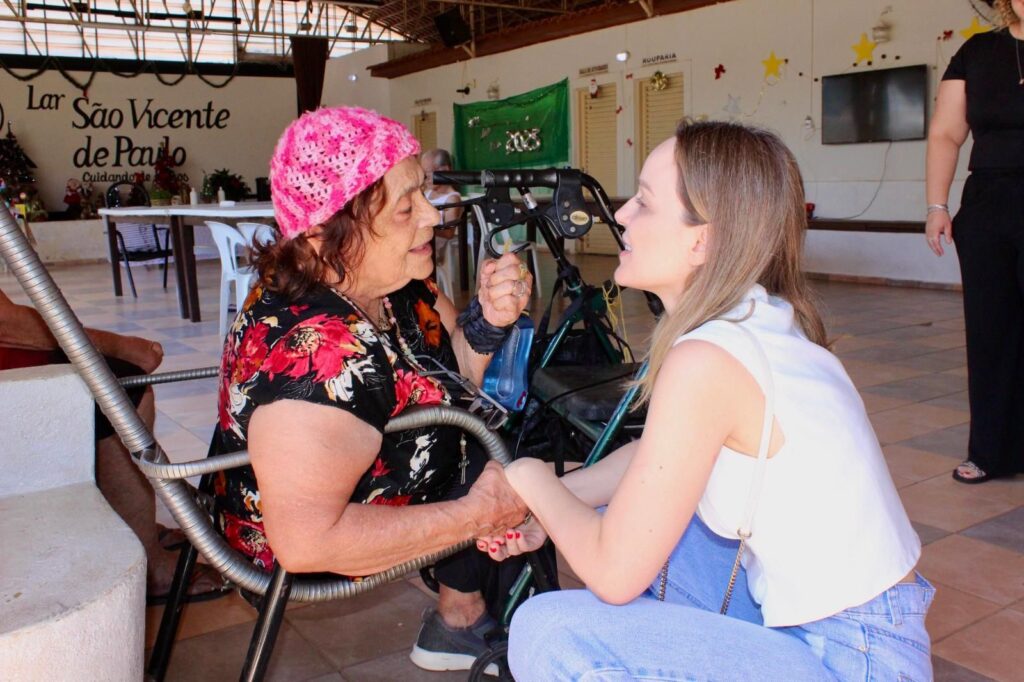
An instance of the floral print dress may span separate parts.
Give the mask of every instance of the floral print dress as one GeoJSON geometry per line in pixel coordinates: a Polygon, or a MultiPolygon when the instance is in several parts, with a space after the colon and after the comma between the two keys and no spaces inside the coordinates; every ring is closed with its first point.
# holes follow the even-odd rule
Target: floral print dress
{"type": "MultiPolygon", "coordinates": [[[[217,440],[219,453],[247,449],[247,426],[256,407],[282,399],[297,400],[344,409],[383,433],[387,421],[413,405],[450,404],[450,396],[436,378],[421,375],[420,364],[406,357],[396,334],[398,330],[414,357],[431,356],[450,370],[458,370],[449,337],[434,306],[438,292],[432,281],[414,281],[388,297],[399,329],[379,331],[352,302],[332,288],[321,287],[295,303],[257,286],[251,293],[227,336],[221,364],[217,440]]],[[[384,435],[381,450],[373,465],[358,481],[351,502],[403,506],[440,500],[455,481],[461,456],[458,431],[449,427],[429,427],[384,435]]],[[[215,481],[216,517],[221,531],[230,544],[267,571],[272,567],[273,555],[264,534],[259,489],[251,466],[220,473],[215,481]]],[[[337,456],[347,456],[340,447],[337,456]]]]}

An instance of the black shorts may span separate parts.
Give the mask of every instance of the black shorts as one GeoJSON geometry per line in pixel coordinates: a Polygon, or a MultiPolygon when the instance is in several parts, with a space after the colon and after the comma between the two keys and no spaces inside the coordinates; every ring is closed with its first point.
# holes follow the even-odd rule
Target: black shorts
{"type": "MultiPolygon", "coordinates": [[[[142,375],[144,371],[139,367],[126,361],[107,356],[103,356],[112,371],[117,378],[142,375]]],[[[95,408],[95,440],[100,441],[116,433],[109,421],[103,414],[97,404],[95,408]]],[[[126,389],[128,395],[136,409],[138,408],[146,389],[145,385],[126,389]]],[[[69,360],[62,350],[58,350],[52,352],[49,364],[71,364],[69,360]]]]}

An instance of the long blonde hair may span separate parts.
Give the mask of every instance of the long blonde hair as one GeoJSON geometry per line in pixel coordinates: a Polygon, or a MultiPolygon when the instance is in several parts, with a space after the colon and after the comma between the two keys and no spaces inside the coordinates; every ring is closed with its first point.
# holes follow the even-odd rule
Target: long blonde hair
{"type": "Polygon", "coordinates": [[[752,285],[759,283],[771,294],[784,298],[793,306],[797,321],[810,340],[825,347],[826,331],[808,289],[801,268],[803,242],[807,226],[802,179],[794,156],[777,136],[761,129],[720,121],[693,122],[685,120],[677,126],[675,154],[679,175],[678,191],[685,210],[685,223],[693,225],[709,224],[706,261],[692,273],[675,311],[660,318],[652,337],[647,376],[641,383],[640,405],[649,400],[657,374],[676,339],[704,323],[721,316],[738,305],[752,285]]]}

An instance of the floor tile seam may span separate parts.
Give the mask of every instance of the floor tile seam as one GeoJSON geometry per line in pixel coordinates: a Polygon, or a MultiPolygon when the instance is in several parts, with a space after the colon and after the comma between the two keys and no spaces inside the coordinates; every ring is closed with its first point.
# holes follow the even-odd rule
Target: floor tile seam
{"type": "MultiPolygon", "coordinates": [[[[972,667],[966,662],[958,660],[950,659],[935,653],[934,648],[938,645],[947,641],[958,634],[961,634],[968,629],[979,624],[983,621],[997,616],[1006,611],[1013,610],[1008,607],[1003,607],[998,610],[985,616],[958,630],[945,636],[938,640],[931,642],[932,651],[932,655],[936,655],[945,660],[956,664],[991,679],[1000,680],[1000,678],[991,678],[987,673],[972,667]]],[[[1008,678],[1006,682],[1011,682],[1012,678],[1008,678]]]]}
{"type": "Polygon", "coordinates": [[[1010,606],[1005,606],[986,598],[976,595],[954,586],[943,583],[934,584],[937,595],[941,593],[941,589],[946,588],[953,589],[985,602],[987,604],[995,607],[995,610],[991,612],[976,618],[939,638],[931,641],[931,645],[934,646],[986,619],[996,615],[1002,611],[1010,609],[1010,606]]]}
{"type": "MultiPolygon", "coordinates": [[[[990,523],[995,519],[1018,509],[1024,508],[1024,504],[1018,504],[1012,509],[997,516],[979,522],[962,530],[956,532],[959,534],[985,524],[990,523]]],[[[1010,550],[1020,555],[1024,558],[1024,553],[1014,550],[1010,550]]],[[[981,538],[976,538],[969,536],[964,537],[969,537],[974,540],[978,540],[981,538]]]]}
{"type": "MultiPolygon", "coordinates": [[[[335,671],[340,673],[344,677],[343,669],[335,666],[326,653],[319,645],[303,635],[302,630],[291,620],[290,611],[285,611],[283,619],[304,642],[314,649],[318,656],[325,659],[328,665],[335,671]]],[[[344,669],[346,669],[361,665],[384,658],[406,649],[408,645],[402,644],[396,644],[393,649],[389,647],[379,655],[375,657],[360,659],[345,666],[344,669]]],[[[348,619],[355,619],[356,614],[349,614],[342,617],[348,619]]]]}
{"type": "MultiPolygon", "coordinates": [[[[993,601],[992,597],[979,594],[964,587],[954,587],[958,590],[973,597],[984,600],[984,601],[996,604],[999,606],[999,611],[1010,609],[1018,600],[1015,598],[1011,601],[1004,603],[997,601],[993,601]]],[[[994,613],[990,615],[995,615],[994,613]]]]}
{"type": "MultiPolygon", "coordinates": [[[[901,398],[897,396],[888,396],[882,393],[877,392],[870,390],[887,386],[890,384],[874,384],[876,385],[867,386],[859,391],[882,397],[888,397],[901,400],[908,400],[909,404],[926,404],[930,401],[950,396],[951,395],[964,392],[966,389],[960,388],[949,393],[945,393],[919,400],[915,400],[908,398],[901,398]]],[[[899,383],[907,380],[898,380],[890,383],[899,383]]],[[[920,377],[911,377],[912,380],[920,377]]],[[[905,408],[907,404],[900,406],[905,408]]],[[[943,408],[947,410],[952,408],[943,408]]]]}
{"type": "MultiPolygon", "coordinates": [[[[327,666],[332,671],[342,674],[340,668],[338,668],[318,645],[303,634],[301,629],[297,627],[290,617],[290,612],[286,609],[282,618],[283,624],[287,624],[291,629],[294,635],[303,641],[327,666]]],[[[307,679],[314,679],[319,676],[323,676],[323,673],[313,676],[307,679]]],[[[346,679],[343,674],[342,679],[346,679]]],[[[367,659],[371,661],[376,659],[367,659]]]]}

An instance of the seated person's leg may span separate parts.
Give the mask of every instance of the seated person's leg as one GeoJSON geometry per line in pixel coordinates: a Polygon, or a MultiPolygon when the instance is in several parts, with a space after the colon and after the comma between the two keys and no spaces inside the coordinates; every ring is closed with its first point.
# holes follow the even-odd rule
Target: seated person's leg
{"type": "Polygon", "coordinates": [[[640,678],[666,680],[715,679],[750,680],[834,680],[811,648],[799,638],[778,630],[684,605],[659,602],[651,597],[642,597],[622,606],[607,605],[587,590],[568,590],[538,595],[524,602],[513,618],[509,642],[509,665],[518,682],[582,679],[631,680],[640,678]]]}
{"type": "MultiPolygon", "coordinates": [[[[470,547],[438,562],[434,568],[434,574],[439,584],[439,595],[437,609],[429,609],[424,615],[424,622],[411,655],[414,664],[429,670],[449,670],[468,669],[476,658],[489,647],[484,635],[498,628],[498,623],[490,614],[481,589],[501,566],[474,548],[470,547]]],[[[457,481],[446,497],[451,500],[463,496],[479,475],[486,461],[486,456],[474,442],[467,447],[468,464],[465,485],[457,481]]]]}
{"type": "MultiPolygon", "coordinates": [[[[147,593],[151,601],[158,602],[168,592],[175,570],[178,554],[163,547],[160,542],[156,520],[156,505],[154,492],[147,478],[135,464],[110,423],[97,406],[96,411],[96,483],[110,505],[139,538],[147,555],[147,593]]],[[[128,393],[148,429],[153,432],[155,424],[155,399],[152,387],[129,389],[128,393]]],[[[224,581],[215,572],[207,567],[199,567],[189,590],[189,595],[220,595],[224,581]]],[[[130,363],[114,358],[105,358],[116,376],[123,377],[143,374],[142,369],[130,363]]]]}

